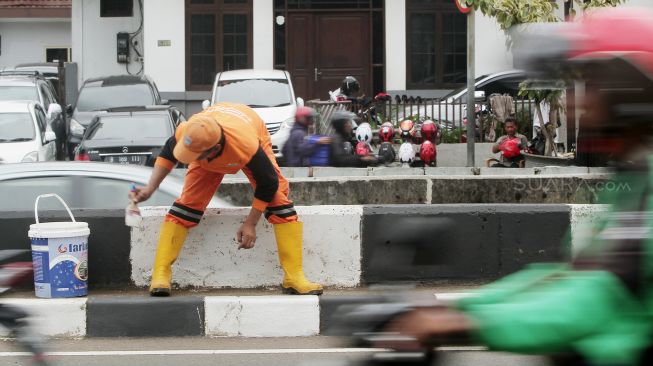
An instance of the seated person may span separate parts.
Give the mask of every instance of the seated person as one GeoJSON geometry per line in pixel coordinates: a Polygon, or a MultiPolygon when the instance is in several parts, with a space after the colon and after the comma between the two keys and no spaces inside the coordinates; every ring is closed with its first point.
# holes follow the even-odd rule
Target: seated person
{"type": "Polygon", "coordinates": [[[521,162],[525,159],[521,152],[524,149],[528,146],[528,139],[523,135],[517,133],[516,131],[517,127],[515,118],[511,117],[507,117],[504,123],[506,134],[498,138],[496,142],[492,147],[492,152],[497,153],[501,152],[501,161],[492,167],[519,167],[521,162]]]}

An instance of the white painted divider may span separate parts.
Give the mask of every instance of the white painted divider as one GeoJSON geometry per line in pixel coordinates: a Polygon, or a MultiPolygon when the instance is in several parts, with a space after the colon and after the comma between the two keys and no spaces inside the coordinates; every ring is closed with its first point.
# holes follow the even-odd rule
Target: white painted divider
{"type": "MultiPolygon", "coordinates": [[[[173,267],[173,281],[181,286],[214,287],[250,288],[280,285],[283,275],[279,264],[272,226],[262,219],[257,228],[258,237],[255,248],[248,250],[237,250],[235,239],[236,232],[249,211],[249,208],[208,209],[200,225],[190,231],[178,261],[173,267]]],[[[353,287],[359,285],[361,273],[361,220],[363,211],[361,206],[308,206],[296,208],[304,227],[304,269],[308,278],[326,286],[353,287]]],[[[148,286],[151,275],[151,269],[161,224],[168,208],[143,208],[143,224],[141,228],[131,230],[131,247],[132,279],[137,286],[148,286]]]]}
{"type": "Polygon", "coordinates": [[[320,316],[319,301],[317,296],[244,296],[240,297],[234,296],[205,297],[205,335],[210,336],[278,337],[288,337],[311,336],[319,334],[319,322],[320,316]]]}
{"type": "MultiPolygon", "coordinates": [[[[86,335],[86,304],[87,298],[48,299],[22,298],[5,298],[0,301],[3,305],[14,306],[28,313],[30,321],[36,331],[43,336],[64,337],[71,338],[78,337],[82,337],[86,335]]],[[[7,329],[0,327],[0,336],[4,337],[10,335],[7,329]]]]}

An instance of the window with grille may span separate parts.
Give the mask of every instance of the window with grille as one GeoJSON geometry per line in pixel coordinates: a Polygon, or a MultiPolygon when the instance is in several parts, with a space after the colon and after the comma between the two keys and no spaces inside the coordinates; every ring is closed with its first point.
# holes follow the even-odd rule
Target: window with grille
{"type": "Polygon", "coordinates": [[[215,76],[218,72],[252,67],[252,42],[252,0],[186,0],[187,34],[187,72],[186,83],[187,90],[210,90],[212,86],[215,76]]]}
{"type": "Polygon", "coordinates": [[[444,89],[458,87],[466,81],[466,52],[467,24],[466,15],[459,12],[452,1],[440,0],[407,0],[407,27],[406,31],[407,43],[407,88],[412,89],[444,89]]]}

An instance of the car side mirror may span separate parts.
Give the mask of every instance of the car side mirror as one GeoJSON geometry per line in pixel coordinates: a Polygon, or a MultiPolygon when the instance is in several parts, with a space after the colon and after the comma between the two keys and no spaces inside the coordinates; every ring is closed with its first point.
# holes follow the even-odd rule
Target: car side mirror
{"type": "Polygon", "coordinates": [[[47,112],[47,116],[49,120],[51,120],[62,113],[62,109],[60,105],[55,103],[51,103],[53,104],[50,104],[47,112]]]}
{"type": "Polygon", "coordinates": [[[485,99],[485,91],[475,91],[474,94],[475,100],[478,101],[484,101],[485,99]]]}
{"type": "Polygon", "coordinates": [[[209,108],[211,104],[209,100],[204,100],[202,103],[202,108],[205,109],[209,108]]]}
{"type": "Polygon", "coordinates": [[[162,99],[161,102],[162,105],[169,105],[169,100],[165,99],[162,99]]]}
{"type": "Polygon", "coordinates": [[[299,97],[296,99],[297,103],[297,107],[304,107],[305,103],[303,99],[304,98],[299,97]]]}
{"type": "Polygon", "coordinates": [[[44,138],[46,143],[57,140],[56,139],[56,134],[52,131],[46,131],[45,134],[44,138]]]}
{"type": "Polygon", "coordinates": [[[69,116],[73,114],[73,106],[71,104],[67,104],[69,105],[66,105],[66,112],[68,116],[69,114],[69,116]]]}

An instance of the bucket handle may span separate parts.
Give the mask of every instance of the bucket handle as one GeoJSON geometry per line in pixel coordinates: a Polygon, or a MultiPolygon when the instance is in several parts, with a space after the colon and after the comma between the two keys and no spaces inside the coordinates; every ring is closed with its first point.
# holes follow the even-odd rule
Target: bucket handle
{"type": "Polygon", "coordinates": [[[62,198],[58,195],[53,193],[49,193],[51,194],[46,194],[40,195],[36,198],[34,210],[36,223],[39,224],[38,209],[38,204],[40,199],[43,198],[54,197],[58,199],[65,208],[69,215],[72,221],[73,222],[77,222],[76,221],[71,212],[69,208],[62,198]]]}

